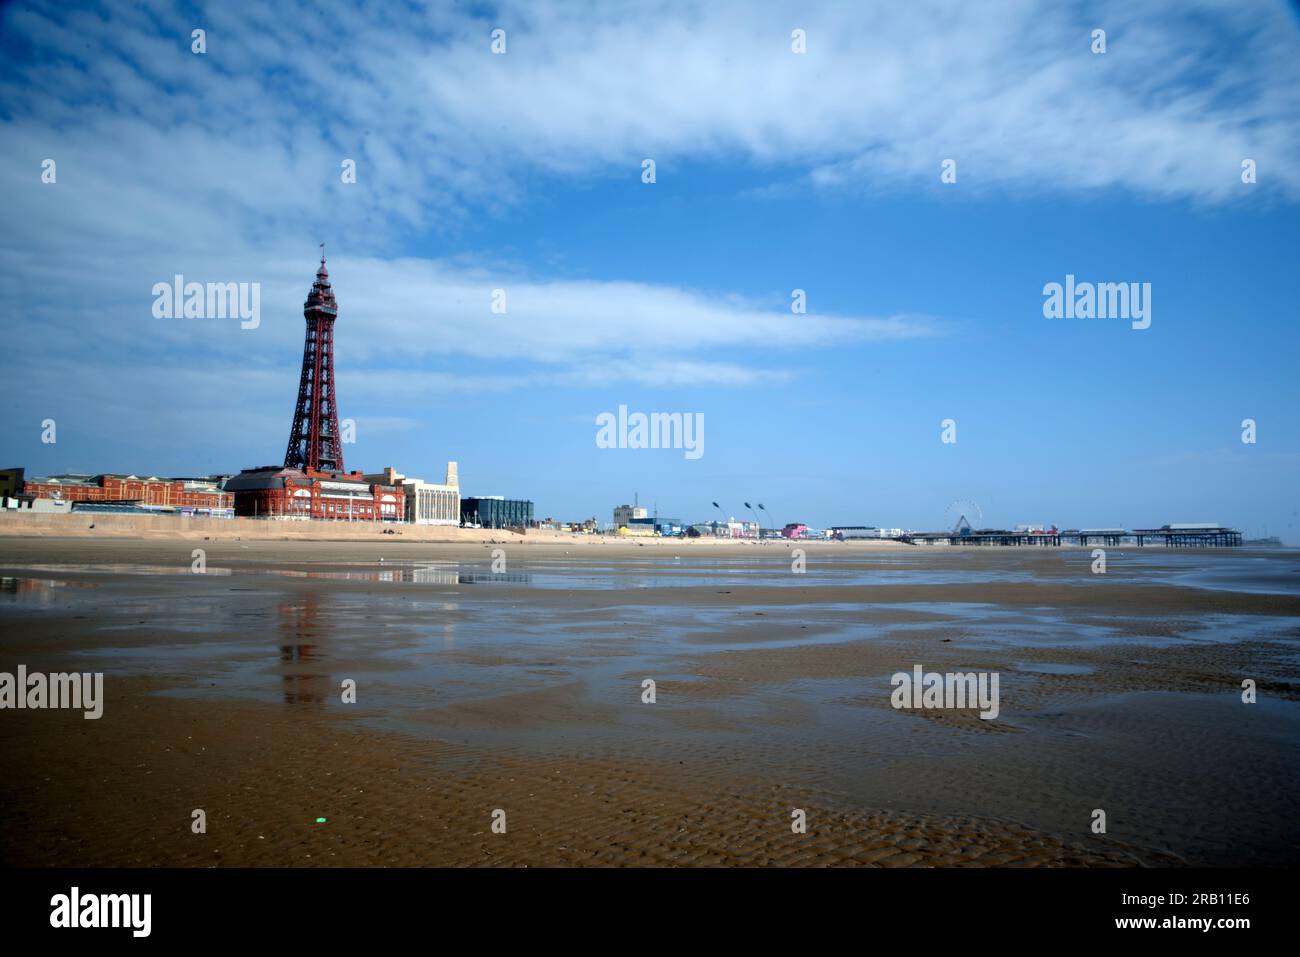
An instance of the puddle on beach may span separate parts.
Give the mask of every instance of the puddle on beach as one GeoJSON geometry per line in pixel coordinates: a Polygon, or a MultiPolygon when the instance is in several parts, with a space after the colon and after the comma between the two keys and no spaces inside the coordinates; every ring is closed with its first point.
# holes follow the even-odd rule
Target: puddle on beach
{"type": "MultiPolygon", "coordinates": [[[[76,563],[56,564],[43,563],[19,566],[9,566],[5,571],[23,571],[48,572],[64,574],[74,573],[126,575],[131,576],[180,575],[195,574],[189,565],[172,566],[126,563],[92,563],[80,564],[76,563]]],[[[206,574],[227,576],[231,574],[231,569],[207,568],[206,574]]]]}
{"type": "MultiPolygon", "coordinates": [[[[1092,574],[1090,551],[1068,550],[1047,554],[973,551],[938,554],[918,550],[882,556],[830,552],[809,554],[805,573],[792,574],[788,549],[774,548],[768,553],[751,557],[705,558],[695,555],[622,560],[512,557],[509,573],[494,573],[490,561],[456,561],[410,558],[374,562],[286,563],[289,568],[262,565],[208,566],[207,576],[249,575],[351,582],[448,585],[522,584],[533,588],[567,590],[666,589],[682,587],[751,587],[804,588],[812,586],[936,586],[966,584],[1063,584],[1101,589],[1112,583],[1237,591],[1255,594],[1300,594],[1300,553],[1236,554],[1184,554],[1168,550],[1110,549],[1106,575],[1092,574]],[[990,561],[1005,556],[1011,560],[999,565],[990,561]]],[[[16,575],[33,572],[133,576],[182,576],[193,574],[191,566],[124,563],[46,564],[0,568],[16,575]]]]}
{"type": "Polygon", "coordinates": [[[1015,666],[1018,671],[1037,674],[1060,675],[1086,675],[1095,673],[1095,669],[1090,666],[1074,664],[1043,662],[1016,662],[1015,666]]]}
{"type": "Polygon", "coordinates": [[[1238,551],[1228,554],[1185,553],[1178,550],[1109,549],[1107,553],[1107,571],[1105,575],[1091,575],[1092,556],[1089,552],[1073,551],[1062,554],[1062,561],[1077,572],[1077,584],[1105,585],[1109,576],[1120,575],[1137,583],[1253,594],[1300,595],[1300,550],[1281,550],[1254,554],[1238,551]]]}

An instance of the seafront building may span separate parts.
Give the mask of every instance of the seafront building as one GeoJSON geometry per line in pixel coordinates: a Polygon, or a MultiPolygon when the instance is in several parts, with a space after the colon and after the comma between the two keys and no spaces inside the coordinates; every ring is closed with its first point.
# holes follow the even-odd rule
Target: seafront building
{"type": "Polygon", "coordinates": [[[267,466],[243,471],[225,482],[225,489],[233,494],[235,515],[243,517],[310,520],[399,522],[405,519],[405,492],[394,485],[371,481],[358,472],[351,473],[304,470],[279,466],[267,466]]]}
{"type": "Polygon", "coordinates": [[[613,524],[615,530],[630,525],[633,521],[646,519],[649,514],[647,509],[638,505],[628,505],[624,504],[613,508],[613,524]]]}
{"type": "Polygon", "coordinates": [[[618,527],[615,531],[615,534],[620,537],[645,538],[651,538],[656,537],[656,533],[652,527],[647,525],[626,525],[618,527]]]}
{"type": "Polygon", "coordinates": [[[168,478],[108,473],[95,475],[67,474],[27,478],[23,468],[4,469],[2,483],[6,508],[42,512],[64,512],[76,510],[106,509],[180,513],[186,515],[225,517],[232,514],[233,497],[220,486],[220,477],[196,478],[168,478]]]}
{"type": "Polygon", "coordinates": [[[457,463],[452,461],[447,464],[445,482],[441,484],[427,483],[420,479],[405,476],[390,467],[378,474],[365,476],[366,481],[400,489],[404,498],[403,520],[408,523],[426,525],[460,525],[461,505],[457,463]]]}
{"type": "Polygon", "coordinates": [[[461,499],[460,514],[461,524],[468,527],[500,529],[513,528],[527,528],[533,525],[533,502],[529,500],[517,500],[507,499],[502,496],[478,496],[461,499]]]}
{"type": "Polygon", "coordinates": [[[619,527],[619,531],[624,529],[634,532],[639,532],[648,530],[650,534],[665,537],[672,537],[683,534],[684,526],[680,519],[657,516],[632,517],[625,525],[619,527]]]}
{"type": "Polygon", "coordinates": [[[685,528],[685,534],[689,537],[709,537],[733,539],[750,538],[758,538],[760,530],[759,523],[751,521],[738,521],[732,516],[727,522],[713,521],[691,524],[685,528]]]}
{"type": "Polygon", "coordinates": [[[829,530],[830,536],[838,540],[869,539],[891,539],[900,537],[904,534],[904,530],[900,528],[886,528],[871,526],[832,526],[829,530]]]}

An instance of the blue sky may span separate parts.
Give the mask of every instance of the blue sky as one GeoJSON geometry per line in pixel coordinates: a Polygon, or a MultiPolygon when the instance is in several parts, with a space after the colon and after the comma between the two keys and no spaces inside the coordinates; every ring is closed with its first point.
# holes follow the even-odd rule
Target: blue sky
{"type": "Polygon", "coordinates": [[[1287,4],[998,4],[997,14],[933,4],[374,5],[276,4],[273,15],[228,5],[5,6],[0,44],[0,301],[6,412],[0,423],[0,463],[34,471],[226,472],[282,459],[298,380],[305,299],[323,239],[339,304],[336,362],[341,412],[358,423],[346,464],[435,478],[455,458],[465,493],[533,498],[540,516],[602,519],[635,493],[665,514],[695,520],[761,500],[776,520],[939,528],[954,502],[975,503],[987,525],[1131,526],[1211,519],[1300,543],[1297,308],[1293,285],[1300,257],[1300,26],[1287,4]],[[151,287],[179,273],[194,281],[261,283],[262,324],[153,318],[151,287]],[[1151,283],[1153,324],[1043,318],[1043,286],[1069,274],[1086,281],[1151,283]],[[706,452],[596,448],[595,415],[618,409],[704,413],[706,452]],[[490,312],[492,289],[507,290],[508,314],[490,312]],[[808,314],[789,311],[794,288],[807,290],[808,314]],[[792,29],[807,30],[808,53],[790,52],[792,29]],[[1241,443],[1242,419],[1257,420],[1258,442],[1241,443]],[[492,29],[506,29],[507,53],[491,54],[492,29]],[[1244,158],[1257,161],[1258,183],[1241,183],[1244,158]],[[206,29],[207,53],[191,52],[192,29],[206,29]],[[945,418],[957,420],[957,443],[939,441],[945,418]],[[342,160],[356,160],[357,183],[340,182],[342,160]],[[55,445],[40,442],[45,418],[59,425],[55,445]],[[1106,29],[1107,52],[1091,53],[1093,29],[1106,29]],[[957,183],[939,182],[946,158],[957,161],[957,183]],[[57,160],[57,183],[40,181],[45,158],[57,160]],[[656,183],[641,183],[644,158],[656,160],[656,183]]]}

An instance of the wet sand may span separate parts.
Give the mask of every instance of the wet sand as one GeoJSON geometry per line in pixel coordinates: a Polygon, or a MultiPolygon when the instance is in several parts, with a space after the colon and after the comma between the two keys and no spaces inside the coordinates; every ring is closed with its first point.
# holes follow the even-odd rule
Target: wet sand
{"type": "Polygon", "coordinates": [[[70,711],[0,711],[2,859],[10,865],[403,865],[779,865],[977,866],[1296,865],[1300,855],[1300,563],[1293,554],[1110,550],[1107,575],[1092,575],[1090,551],[1067,549],[885,549],[846,544],[805,546],[807,571],[796,574],[786,545],[681,546],[387,542],[215,542],[0,537],[0,671],[104,671],[105,716],[91,722],[70,711]],[[984,722],[972,710],[893,710],[888,676],[918,664],[932,671],[995,671],[1001,676],[1000,716],[984,722]],[[1241,679],[1257,681],[1259,703],[1241,703],[1241,679]],[[192,548],[205,548],[206,573],[191,574],[192,548]],[[206,810],[207,834],[190,832],[193,809],[206,810]],[[1096,808],[1107,811],[1107,834],[1090,830],[1096,808]],[[792,833],[792,810],[806,812],[807,834],[792,833]],[[355,679],[357,703],[342,703],[340,685],[355,679]],[[506,834],[491,832],[493,810],[506,811],[506,834]],[[644,679],[656,681],[656,703],[642,703],[644,679]],[[505,568],[492,569],[494,547],[504,547],[505,568]]]}

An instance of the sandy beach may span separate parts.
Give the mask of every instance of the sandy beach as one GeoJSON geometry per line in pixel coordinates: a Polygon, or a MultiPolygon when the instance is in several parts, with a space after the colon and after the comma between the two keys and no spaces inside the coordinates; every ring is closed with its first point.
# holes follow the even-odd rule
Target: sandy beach
{"type": "Polygon", "coordinates": [[[104,715],[93,721],[72,710],[8,710],[0,715],[4,863],[23,866],[548,866],[593,865],[1067,866],[1294,865],[1300,860],[1300,561],[1293,552],[1111,550],[1106,575],[1092,574],[1089,550],[922,548],[857,544],[808,545],[801,572],[786,544],[724,544],[486,540],[446,542],[237,540],[199,537],[0,535],[0,670],[104,672],[104,715]],[[973,710],[899,710],[891,706],[890,675],[917,666],[942,672],[995,672],[1001,677],[1000,715],[985,721],[973,710]],[[1242,679],[1256,682],[1258,702],[1241,702],[1242,679]],[[205,810],[207,833],[192,833],[193,810],[205,810]],[[1106,834],[1091,829],[1095,809],[1106,811],[1106,834]],[[806,834],[791,830],[793,812],[805,813],[806,834]],[[193,548],[204,549],[204,573],[194,574],[193,548]],[[495,810],[505,811],[506,833],[492,831],[495,810]],[[355,681],[356,703],[341,700],[346,680],[355,681]],[[645,679],[655,682],[655,703],[643,701],[645,679]]]}

